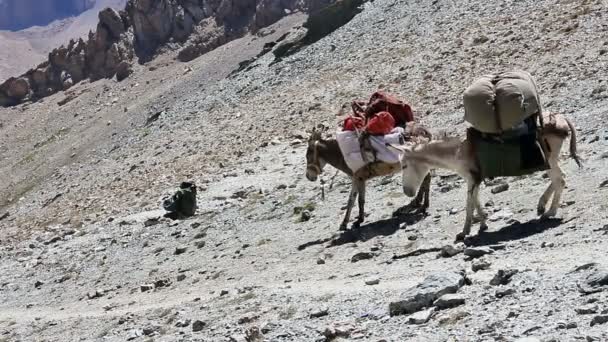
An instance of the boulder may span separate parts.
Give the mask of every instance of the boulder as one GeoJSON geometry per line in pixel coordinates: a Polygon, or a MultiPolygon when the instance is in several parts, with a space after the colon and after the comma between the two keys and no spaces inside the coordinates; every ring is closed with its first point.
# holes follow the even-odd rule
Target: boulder
{"type": "Polygon", "coordinates": [[[129,77],[133,72],[132,66],[129,62],[123,61],[117,66],[116,71],[116,78],[119,82],[129,77]]]}
{"type": "Polygon", "coordinates": [[[172,0],[134,0],[129,12],[129,16],[132,23],[138,47],[149,53],[153,52],[159,45],[165,42],[170,38],[172,30],[174,26],[175,11],[172,0]]]}
{"type": "Polygon", "coordinates": [[[30,89],[30,85],[27,79],[21,77],[19,78],[10,78],[5,82],[6,94],[7,96],[15,99],[20,100],[26,97],[29,93],[30,89]]]}
{"type": "Polygon", "coordinates": [[[107,30],[111,37],[115,40],[119,39],[121,34],[125,33],[125,25],[119,13],[115,10],[111,8],[106,8],[99,12],[99,24],[104,26],[107,30]]]}
{"type": "Polygon", "coordinates": [[[456,293],[461,287],[465,285],[465,278],[462,274],[454,272],[440,272],[429,275],[422,283],[407,290],[401,295],[401,299],[394,301],[389,304],[389,312],[391,316],[414,313],[426,307],[432,306],[435,301],[443,295],[456,293]]]}

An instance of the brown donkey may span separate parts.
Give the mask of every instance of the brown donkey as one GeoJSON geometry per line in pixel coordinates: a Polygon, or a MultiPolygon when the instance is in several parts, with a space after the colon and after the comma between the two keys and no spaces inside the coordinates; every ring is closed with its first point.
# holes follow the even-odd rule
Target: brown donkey
{"type": "MultiPolygon", "coordinates": [[[[353,174],[352,170],[347,165],[340,149],[338,143],[335,139],[323,139],[321,133],[314,129],[309,139],[306,155],[307,162],[306,175],[307,179],[311,181],[316,181],[318,177],[322,172],[325,165],[329,164],[351,177],[352,185],[347,205],[345,216],[340,226],[340,230],[345,230],[349,221],[353,205],[358,195],[359,215],[357,220],[354,224],[355,227],[361,224],[364,220],[365,216],[364,212],[366,180],[380,176],[390,175],[398,172],[401,168],[399,163],[391,164],[379,162],[371,164],[369,167],[365,167],[353,174]]],[[[430,173],[425,176],[417,196],[407,207],[418,208],[424,213],[429,205],[429,195],[431,178],[430,173]]],[[[419,134],[423,131],[428,133],[429,132],[419,127],[414,133],[419,134]]]]}
{"type": "MultiPolygon", "coordinates": [[[[401,163],[403,180],[403,189],[405,194],[411,197],[431,168],[439,168],[451,170],[457,173],[467,181],[466,217],[463,231],[457,235],[456,240],[462,240],[469,234],[473,220],[473,212],[475,208],[480,218],[480,232],[487,229],[487,215],[480,204],[479,197],[479,190],[481,182],[480,171],[473,148],[473,145],[469,139],[462,140],[454,138],[446,140],[438,140],[412,146],[397,147],[404,152],[401,163]]],[[[572,158],[581,166],[580,158],[577,156],[576,133],[572,123],[562,115],[544,114],[544,123],[541,132],[542,147],[550,168],[548,174],[551,181],[549,186],[540,198],[537,208],[538,214],[545,218],[555,216],[560,202],[560,198],[565,185],[564,175],[558,164],[560,152],[564,141],[571,134],[569,150],[572,158]],[[553,196],[550,208],[546,212],[546,204],[551,196],[553,196]]]]}

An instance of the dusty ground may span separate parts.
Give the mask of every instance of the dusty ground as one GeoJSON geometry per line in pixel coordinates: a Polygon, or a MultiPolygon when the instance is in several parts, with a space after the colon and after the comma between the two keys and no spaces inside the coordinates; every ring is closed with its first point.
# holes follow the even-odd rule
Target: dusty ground
{"type": "MultiPolygon", "coordinates": [[[[468,2],[376,0],[351,22],[324,39],[274,65],[270,54],[259,59],[251,70],[225,77],[303,18],[291,16],[267,31],[271,35],[239,39],[186,65],[173,63],[171,54],[139,67],[134,76],[121,83],[106,80],[74,87],[69,93],[81,94],[62,106],[56,104],[71,94],[58,94],[37,103],[0,111],[0,198],[4,200],[0,212],[10,214],[0,221],[0,338],[9,341],[157,341],[242,341],[257,328],[267,341],[323,341],[326,328],[343,333],[337,340],[390,341],[514,341],[525,336],[544,341],[608,341],[608,323],[596,323],[608,314],[607,291],[582,294],[588,275],[602,275],[606,267],[608,209],[606,181],[608,98],[605,81],[608,7],[603,2],[540,1],[468,2]],[[462,253],[450,258],[437,258],[437,249],[452,243],[464,220],[464,190],[460,179],[441,170],[433,180],[429,217],[392,217],[392,212],[410,200],[402,195],[398,175],[369,182],[366,224],[355,231],[340,235],[337,230],[350,184],[342,175],[321,202],[319,184],[304,179],[306,131],[319,122],[334,128],[340,104],[383,87],[413,104],[421,121],[436,131],[464,132],[460,93],[477,74],[510,67],[523,67],[537,76],[546,108],[566,114],[578,127],[579,150],[586,163],[582,170],[564,155],[563,164],[568,183],[558,221],[537,222],[534,208],[547,183],[542,174],[508,180],[510,190],[494,195],[485,187],[481,197],[493,213],[489,232],[471,240],[478,247],[491,246],[492,253],[484,256],[490,267],[473,273],[471,262],[462,253]],[[471,283],[458,290],[466,304],[437,312],[426,324],[409,324],[408,315],[389,317],[388,305],[432,273],[464,270],[471,283]],[[201,187],[198,216],[181,222],[142,223],[165,195],[184,179],[194,179],[201,187]],[[488,283],[499,270],[518,269],[508,285],[493,286],[488,283]],[[299,223],[298,208],[312,210],[311,220],[299,223]],[[363,251],[371,258],[353,263],[350,258],[363,251]],[[593,262],[597,265],[576,272],[577,267],[593,262]]],[[[327,167],[326,181],[335,171],[327,167]]]]}

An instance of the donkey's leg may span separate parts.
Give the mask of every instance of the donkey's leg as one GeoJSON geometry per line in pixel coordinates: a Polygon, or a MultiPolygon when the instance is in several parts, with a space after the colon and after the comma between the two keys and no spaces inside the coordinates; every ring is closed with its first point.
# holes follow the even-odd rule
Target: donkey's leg
{"type": "Polygon", "coordinates": [[[351,185],[351,190],[347,204],[347,207],[344,218],[340,226],[340,230],[346,230],[347,228],[348,221],[350,220],[350,217],[353,205],[357,196],[357,189],[356,182],[353,178],[351,185]]]}
{"type": "Polygon", "coordinates": [[[406,206],[409,208],[418,208],[421,212],[425,212],[429,205],[429,201],[430,177],[430,172],[423,180],[422,184],[418,190],[416,197],[406,206]]]}
{"type": "Polygon", "coordinates": [[[479,193],[481,184],[477,184],[474,189],[473,193],[474,201],[475,208],[479,217],[480,222],[480,226],[479,231],[482,232],[487,230],[488,229],[487,222],[487,218],[488,216],[481,205],[479,198],[479,193]]]}
{"type": "MultiPolygon", "coordinates": [[[[546,205],[549,199],[554,192],[554,186],[553,181],[552,179],[548,187],[544,192],[542,196],[540,197],[537,208],[537,215],[545,215],[546,205]]],[[[550,170],[549,173],[551,172],[550,170]]]]}
{"type": "Polygon", "coordinates": [[[365,219],[365,208],[364,210],[365,204],[366,184],[365,180],[359,180],[357,183],[358,197],[359,213],[357,221],[355,222],[355,226],[359,226],[365,219]]]}
{"type": "Polygon", "coordinates": [[[473,214],[475,206],[474,199],[475,187],[479,187],[479,184],[472,180],[467,180],[468,185],[466,205],[466,215],[464,227],[462,232],[457,234],[456,241],[464,240],[465,237],[470,234],[473,218],[473,214]]]}
{"type": "Polygon", "coordinates": [[[551,168],[549,171],[549,175],[551,179],[551,185],[554,191],[552,200],[551,205],[549,210],[543,214],[544,218],[552,217],[556,216],[557,212],[560,202],[562,192],[565,186],[565,178],[564,174],[558,164],[557,160],[550,159],[549,164],[551,168]]]}

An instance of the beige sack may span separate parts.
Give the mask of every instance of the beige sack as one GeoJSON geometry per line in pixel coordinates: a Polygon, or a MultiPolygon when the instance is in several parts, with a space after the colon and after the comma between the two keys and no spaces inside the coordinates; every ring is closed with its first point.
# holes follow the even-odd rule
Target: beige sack
{"type": "Polygon", "coordinates": [[[524,71],[513,71],[494,75],[485,75],[475,81],[465,91],[463,97],[465,112],[465,120],[478,130],[485,133],[500,133],[514,127],[533,114],[541,113],[541,108],[535,82],[532,76],[524,71]]]}

